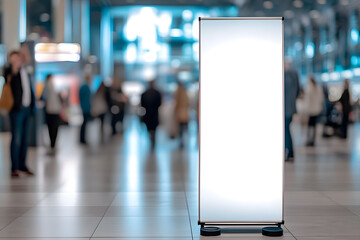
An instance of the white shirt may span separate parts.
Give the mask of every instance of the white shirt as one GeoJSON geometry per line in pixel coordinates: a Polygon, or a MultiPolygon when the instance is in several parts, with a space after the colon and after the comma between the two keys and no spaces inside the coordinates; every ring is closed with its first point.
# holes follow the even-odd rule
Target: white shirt
{"type": "Polygon", "coordinates": [[[309,83],[305,89],[305,104],[308,116],[316,116],[320,114],[323,108],[324,101],[324,97],[322,88],[318,85],[314,86],[313,84],[309,83]]]}
{"type": "Polygon", "coordinates": [[[52,82],[49,82],[51,83],[45,85],[44,94],[44,98],[46,102],[46,113],[51,114],[59,114],[61,113],[62,107],[59,96],[55,90],[54,86],[52,82]]]}
{"type": "Polygon", "coordinates": [[[22,104],[25,108],[26,107],[30,106],[31,102],[31,88],[28,74],[26,70],[27,69],[21,68],[20,71],[21,82],[22,88],[22,104]]]}

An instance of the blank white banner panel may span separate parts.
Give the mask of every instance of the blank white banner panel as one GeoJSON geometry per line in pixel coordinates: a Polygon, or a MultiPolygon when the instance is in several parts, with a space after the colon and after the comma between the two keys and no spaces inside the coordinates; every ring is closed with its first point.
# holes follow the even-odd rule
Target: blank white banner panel
{"type": "Polygon", "coordinates": [[[283,104],[283,18],[228,18],[221,19],[201,18],[200,23],[200,154],[199,219],[200,223],[279,223],[283,221],[284,131],[283,124],[284,119],[283,104]]]}

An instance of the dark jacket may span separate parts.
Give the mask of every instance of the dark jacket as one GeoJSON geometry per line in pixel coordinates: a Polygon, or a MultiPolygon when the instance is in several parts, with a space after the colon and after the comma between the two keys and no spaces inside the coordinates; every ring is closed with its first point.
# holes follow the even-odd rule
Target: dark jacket
{"type": "MultiPolygon", "coordinates": [[[[21,77],[20,71],[15,75],[13,75],[11,70],[11,66],[9,66],[5,68],[4,73],[4,77],[6,82],[8,81],[8,77],[12,78],[10,84],[14,100],[14,104],[11,110],[12,111],[19,111],[22,107],[22,101],[23,91],[21,77]]],[[[30,106],[33,111],[35,104],[35,97],[30,78],[30,75],[28,75],[29,83],[31,94],[31,101],[30,106]]]]}
{"type": "Polygon", "coordinates": [[[159,117],[158,110],[161,105],[161,96],[160,92],[153,88],[151,88],[147,90],[141,95],[141,106],[145,108],[145,114],[142,119],[146,125],[149,130],[155,130],[156,128],[159,124],[159,117]]]}
{"type": "Polygon", "coordinates": [[[349,90],[347,89],[345,89],[340,98],[339,101],[340,102],[342,106],[343,112],[344,115],[348,115],[349,114],[351,110],[350,97],[349,90]]]}
{"type": "Polygon", "coordinates": [[[285,113],[285,117],[290,117],[294,114],[296,113],[296,99],[298,98],[300,91],[300,86],[297,72],[294,70],[287,70],[289,71],[285,71],[284,78],[284,91],[285,113]]]}

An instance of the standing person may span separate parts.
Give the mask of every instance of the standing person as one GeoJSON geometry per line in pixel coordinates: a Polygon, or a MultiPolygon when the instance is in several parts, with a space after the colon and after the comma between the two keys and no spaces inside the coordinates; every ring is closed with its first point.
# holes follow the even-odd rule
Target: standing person
{"type": "Polygon", "coordinates": [[[55,147],[58,130],[58,129],[60,125],[60,115],[62,108],[62,106],[59,94],[56,92],[53,81],[53,78],[51,74],[46,75],[46,80],[45,87],[43,93],[42,98],[45,102],[46,121],[47,121],[48,128],[50,140],[50,146],[51,148],[49,154],[51,155],[55,154],[55,147]]]}
{"type": "Polygon", "coordinates": [[[91,105],[91,113],[92,117],[101,119],[100,120],[100,126],[101,140],[104,141],[104,123],[106,114],[108,110],[108,103],[106,97],[106,87],[103,81],[100,85],[96,92],[91,105]]]}
{"type": "Polygon", "coordinates": [[[158,110],[161,105],[162,99],[161,95],[159,91],[155,89],[155,80],[153,80],[149,82],[149,87],[141,96],[141,105],[145,110],[145,114],[142,119],[147,127],[147,129],[150,135],[151,145],[153,149],[155,145],[155,137],[156,129],[159,124],[159,114],[158,110]]]}
{"type": "Polygon", "coordinates": [[[5,71],[4,77],[6,81],[10,81],[11,90],[13,95],[14,101],[13,107],[10,111],[11,130],[12,136],[10,148],[11,156],[11,176],[15,177],[19,177],[19,172],[23,172],[28,175],[33,175],[35,174],[28,169],[26,162],[28,143],[29,121],[32,113],[35,107],[34,93],[32,87],[30,77],[24,66],[26,63],[20,53],[21,52],[14,51],[9,54],[10,66],[5,71]]]}
{"type": "Polygon", "coordinates": [[[284,87],[285,93],[284,91],[285,113],[285,148],[286,152],[285,157],[285,161],[294,161],[294,154],[292,138],[290,129],[290,125],[292,121],[293,116],[296,112],[296,99],[298,98],[300,91],[300,86],[297,72],[291,68],[291,64],[288,59],[285,63],[284,83],[284,87]]]}
{"type": "Polygon", "coordinates": [[[128,99],[127,98],[122,92],[121,83],[120,79],[114,77],[113,81],[112,86],[108,89],[107,96],[109,106],[111,114],[111,119],[112,133],[114,136],[117,132],[117,123],[120,122],[121,124],[121,130],[123,130],[123,121],[125,113],[125,105],[128,99]]]}
{"type": "Polygon", "coordinates": [[[344,82],[344,90],[339,100],[342,106],[342,116],[341,129],[341,133],[340,137],[344,139],[348,138],[347,137],[347,131],[349,120],[349,115],[351,110],[351,106],[349,86],[349,79],[345,79],[344,82]]]}
{"type": "Polygon", "coordinates": [[[86,144],[86,127],[88,123],[91,119],[91,92],[90,90],[91,78],[88,74],[85,77],[85,82],[80,88],[79,93],[80,103],[83,114],[83,122],[81,126],[80,133],[80,143],[86,144]]]}
{"type": "Polygon", "coordinates": [[[183,141],[183,137],[184,133],[188,126],[189,118],[190,102],[189,97],[185,88],[183,84],[179,82],[178,84],[178,88],[175,94],[175,115],[180,137],[180,147],[182,148],[184,144],[183,141]]]}
{"type": "Polygon", "coordinates": [[[323,90],[316,82],[313,76],[310,76],[309,79],[308,83],[305,89],[304,99],[307,112],[308,116],[309,114],[308,122],[307,137],[307,141],[306,146],[313,146],[315,145],[316,133],[316,126],[317,120],[322,111],[324,105],[324,101],[323,90]]]}

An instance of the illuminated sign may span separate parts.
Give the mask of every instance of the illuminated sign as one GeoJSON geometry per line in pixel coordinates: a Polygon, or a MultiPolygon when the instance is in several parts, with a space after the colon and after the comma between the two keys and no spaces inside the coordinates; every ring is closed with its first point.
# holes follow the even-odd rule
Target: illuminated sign
{"type": "Polygon", "coordinates": [[[200,18],[200,137],[199,202],[199,223],[281,223],[283,219],[283,191],[284,145],[283,76],[283,23],[282,18],[200,18]]]}
{"type": "Polygon", "coordinates": [[[79,44],[73,43],[40,43],[35,45],[35,58],[36,62],[62,62],[66,61],[73,62],[78,62],[80,59],[80,53],[81,49],[79,44]]]}

